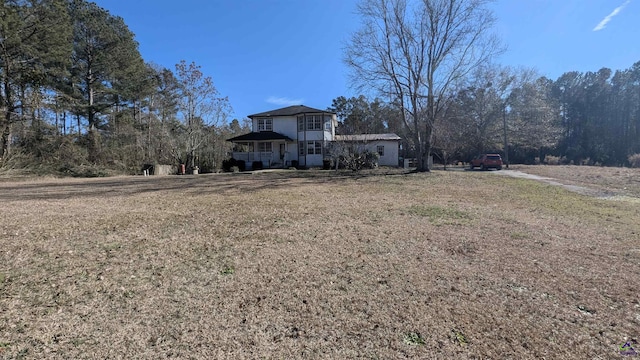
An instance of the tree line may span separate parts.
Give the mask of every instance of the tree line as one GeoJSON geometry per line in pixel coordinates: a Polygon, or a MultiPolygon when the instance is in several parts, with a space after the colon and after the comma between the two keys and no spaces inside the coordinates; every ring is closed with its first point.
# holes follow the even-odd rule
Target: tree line
{"type": "MultiPolygon", "coordinates": [[[[441,111],[434,124],[431,152],[437,161],[448,163],[467,160],[480,153],[493,152],[501,153],[514,163],[555,163],[618,166],[630,165],[630,157],[640,152],[640,61],[627,69],[613,71],[605,67],[596,72],[566,72],[555,81],[539,75],[531,69],[517,69],[495,65],[478,67],[472,74],[446,94],[441,111]]],[[[394,132],[406,139],[403,156],[415,157],[417,147],[402,121],[402,110],[396,101],[377,98],[371,100],[361,95],[350,98],[342,96],[335,98],[328,109],[337,113],[339,120],[338,132],[342,134],[375,133],[394,132]]]]}
{"type": "MultiPolygon", "coordinates": [[[[350,71],[352,82],[357,88],[378,97],[370,104],[386,107],[395,115],[387,128],[406,138],[411,155],[418,159],[418,170],[428,171],[427,158],[432,154],[444,161],[469,159],[473,154],[485,152],[502,152],[510,161],[531,163],[553,158],[557,162],[611,165],[625,165],[631,162],[630,157],[640,152],[640,63],[634,64],[630,69],[614,71],[604,68],[596,72],[567,72],[554,81],[527,69],[516,69],[490,64],[504,49],[492,29],[495,20],[486,0],[361,0],[356,8],[361,20],[361,28],[352,35],[345,49],[344,60],[350,71]]],[[[354,118],[370,118],[375,120],[371,127],[379,127],[375,116],[364,116],[359,113],[363,107],[360,98],[346,99],[337,98],[332,106],[342,118],[344,131],[352,131],[354,118]],[[354,109],[345,116],[341,109],[354,109]]]]}
{"type": "Polygon", "coordinates": [[[0,159],[3,168],[24,168],[43,171],[88,175],[106,168],[126,172],[136,172],[145,163],[186,164],[190,167],[216,169],[230,149],[225,139],[247,131],[247,123],[229,118],[232,111],[228,98],[221,95],[210,77],[205,75],[197,64],[180,61],[173,70],[143,61],[133,34],[121,18],[111,14],[94,3],[82,0],[4,0],[0,13],[0,159]]]}

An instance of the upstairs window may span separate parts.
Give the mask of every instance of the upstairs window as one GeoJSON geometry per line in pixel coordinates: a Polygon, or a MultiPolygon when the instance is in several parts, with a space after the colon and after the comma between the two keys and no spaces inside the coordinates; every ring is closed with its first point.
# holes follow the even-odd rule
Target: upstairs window
{"type": "Polygon", "coordinates": [[[331,131],[331,123],[332,117],[327,115],[327,116],[324,117],[325,131],[331,131]]]}
{"type": "Polygon", "coordinates": [[[273,131],[273,122],[272,118],[258,118],[258,131],[273,131]]]}
{"type": "Polygon", "coordinates": [[[304,116],[298,116],[297,119],[298,127],[298,131],[304,131],[304,116]]]}
{"type": "Polygon", "coordinates": [[[307,117],[307,130],[322,130],[322,124],[323,120],[321,115],[310,115],[308,116],[307,117]]]}

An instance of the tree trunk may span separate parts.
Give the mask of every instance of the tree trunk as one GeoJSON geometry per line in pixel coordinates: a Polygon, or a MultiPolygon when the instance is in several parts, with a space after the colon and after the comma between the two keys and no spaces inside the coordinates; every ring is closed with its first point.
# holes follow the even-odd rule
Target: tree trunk
{"type": "Polygon", "coordinates": [[[94,106],[94,94],[95,90],[92,86],[94,80],[94,76],[91,67],[91,61],[89,61],[89,67],[86,79],[85,79],[88,89],[88,100],[87,115],[88,125],[87,140],[88,138],[87,148],[89,157],[89,161],[95,164],[98,160],[99,144],[99,134],[97,130],[94,106]]]}
{"type": "Polygon", "coordinates": [[[77,127],[77,132],[78,140],[80,140],[81,134],[81,122],[80,115],[76,115],[77,127]]]}
{"type": "Polygon", "coordinates": [[[422,171],[426,172],[430,172],[430,162],[432,146],[432,142],[433,130],[432,126],[427,125],[427,128],[425,132],[424,146],[424,150],[425,152],[423,157],[424,165],[423,169],[422,171]]]}
{"type": "Polygon", "coordinates": [[[95,164],[98,162],[99,142],[99,134],[95,128],[93,127],[89,129],[87,135],[88,145],[89,161],[95,164]]]}
{"type": "MultiPolygon", "coordinates": [[[[0,158],[4,159],[10,154],[11,148],[11,130],[12,116],[15,109],[13,105],[12,90],[7,77],[6,73],[3,80],[4,94],[5,111],[4,117],[2,120],[2,133],[1,137],[2,145],[2,151],[0,154],[0,158]]],[[[8,66],[5,70],[5,73],[9,71],[8,66]]]]}
{"type": "MultiPolygon", "coordinates": [[[[11,146],[10,141],[11,143],[11,133],[10,124],[8,119],[5,119],[2,130],[2,152],[0,158],[3,159],[10,154],[11,146]]],[[[9,117],[9,113],[7,113],[7,118],[9,117]]]]}

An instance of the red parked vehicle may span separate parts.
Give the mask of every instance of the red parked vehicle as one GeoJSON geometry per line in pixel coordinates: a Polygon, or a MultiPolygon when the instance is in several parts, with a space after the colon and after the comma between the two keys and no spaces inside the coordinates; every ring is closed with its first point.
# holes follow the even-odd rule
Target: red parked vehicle
{"type": "Polygon", "coordinates": [[[490,168],[494,168],[501,171],[503,163],[500,154],[483,154],[473,158],[470,162],[470,169],[473,169],[479,166],[482,170],[486,170],[490,168]]]}

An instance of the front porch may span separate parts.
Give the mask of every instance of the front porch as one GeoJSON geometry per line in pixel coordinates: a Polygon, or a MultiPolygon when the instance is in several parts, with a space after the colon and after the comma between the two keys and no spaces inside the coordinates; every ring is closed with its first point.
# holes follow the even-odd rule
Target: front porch
{"type": "Polygon", "coordinates": [[[262,164],[262,168],[266,169],[269,168],[287,168],[292,166],[291,161],[287,156],[287,152],[286,150],[283,157],[279,152],[252,152],[232,151],[231,155],[234,159],[239,160],[245,161],[247,171],[248,170],[252,169],[254,161],[260,161],[262,164]]]}
{"type": "Polygon", "coordinates": [[[230,155],[236,160],[245,161],[245,169],[253,169],[254,162],[261,162],[261,168],[287,168],[292,166],[292,156],[296,154],[295,143],[292,139],[284,135],[270,131],[264,131],[260,132],[254,132],[236,137],[228,140],[233,143],[233,150],[230,155]]]}

